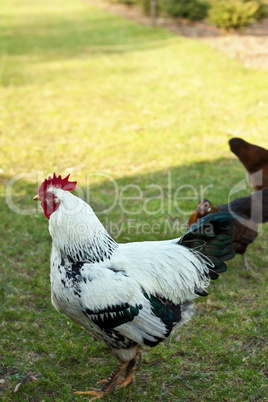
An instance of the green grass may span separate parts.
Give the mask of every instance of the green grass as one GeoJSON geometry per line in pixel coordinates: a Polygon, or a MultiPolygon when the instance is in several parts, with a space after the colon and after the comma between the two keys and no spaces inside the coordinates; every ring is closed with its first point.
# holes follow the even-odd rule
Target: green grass
{"type": "MultiPolygon", "coordinates": [[[[26,0],[4,0],[1,4],[0,27],[0,132],[1,155],[0,164],[1,229],[0,234],[1,275],[0,280],[0,380],[0,399],[4,401],[75,401],[90,399],[73,395],[74,390],[85,390],[109,374],[116,363],[104,344],[94,341],[88,333],[54,310],[50,301],[49,267],[50,239],[47,220],[31,200],[43,178],[55,171],[62,174],[72,173],[70,177],[76,180],[102,221],[120,242],[177,237],[183,233],[183,227],[198,200],[204,195],[216,204],[227,202],[230,191],[239,182],[245,180],[245,171],[229,150],[228,139],[235,135],[268,148],[267,135],[268,77],[266,73],[251,70],[196,41],[176,36],[162,29],[143,27],[100,10],[87,3],[73,0],[36,1],[26,0]],[[30,371],[38,380],[23,384],[17,394],[12,394],[16,384],[30,371]],[[12,196],[13,210],[6,203],[6,193],[12,196]],[[14,213],[14,206],[27,214],[14,213]]],[[[268,229],[264,224],[256,241],[248,249],[250,276],[241,271],[242,258],[238,255],[230,262],[228,272],[210,286],[210,297],[197,300],[195,318],[169,341],[151,350],[144,349],[142,366],[137,375],[137,386],[114,392],[106,399],[112,401],[262,401],[267,399],[267,292],[266,288],[268,267],[267,248],[268,229]]],[[[251,192],[247,186],[233,196],[241,196],[251,192]]]]}

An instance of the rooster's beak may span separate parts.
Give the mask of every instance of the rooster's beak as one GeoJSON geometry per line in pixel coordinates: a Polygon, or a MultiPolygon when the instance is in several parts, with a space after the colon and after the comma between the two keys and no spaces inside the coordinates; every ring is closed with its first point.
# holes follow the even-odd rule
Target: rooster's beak
{"type": "Polygon", "coordinates": [[[41,200],[40,199],[38,194],[34,196],[33,200],[37,201],[41,200]]]}

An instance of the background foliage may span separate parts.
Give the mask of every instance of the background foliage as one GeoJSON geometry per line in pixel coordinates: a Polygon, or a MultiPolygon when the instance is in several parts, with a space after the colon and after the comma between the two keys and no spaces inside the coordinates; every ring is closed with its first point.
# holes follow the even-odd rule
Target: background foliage
{"type": "Polygon", "coordinates": [[[205,18],[210,7],[209,3],[201,0],[190,1],[184,0],[161,0],[160,5],[161,10],[162,10],[173,17],[181,17],[186,18],[190,20],[201,20],[205,18]]]}
{"type": "MultiPolygon", "coordinates": [[[[242,29],[260,19],[268,17],[268,0],[184,0],[156,0],[158,13],[163,13],[174,18],[179,17],[194,21],[207,19],[209,23],[225,30],[229,31],[235,29],[242,29]]],[[[112,2],[116,2],[128,5],[137,5],[141,6],[144,12],[148,14],[150,12],[151,0],[111,0],[112,2]]]]}
{"type": "Polygon", "coordinates": [[[261,7],[261,3],[258,1],[224,0],[223,0],[213,2],[213,6],[209,11],[208,18],[211,23],[221,28],[228,30],[240,28],[243,28],[252,23],[256,21],[257,17],[259,15],[261,7]]]}

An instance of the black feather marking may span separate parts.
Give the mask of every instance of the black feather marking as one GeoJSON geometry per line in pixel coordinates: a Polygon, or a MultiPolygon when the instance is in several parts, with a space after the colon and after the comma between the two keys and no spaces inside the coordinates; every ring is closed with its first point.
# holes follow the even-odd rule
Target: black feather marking
{"type": "MultiPolygon", "coordinates": [[[[152,347],[154,347],[158,345],[159,343],[163,341],[163,338],[162,338],[155,336],[154,337],[154,341],[150,339],[144,338],[146,337],[143,337],[143,341],[145,345],[152,347]]],[[[150,335],[149,333],[148,335],[150,335]]]]}
{"type": "MultiPolygon", "coordinates": [[[[78,284],[83,281],[85,283],[92,280],[88,277],[85,277],[83,273],[83,268],[84,262],[76,262],[71,258],[67,256],[62,256],[61,261],[62,266],[59,266],[60,273],[64,272],[65,278],[61,279],[61,281],[64,287],[69,287],[67,288],[74,287],[77,293],[81,292],[79,287],[78,284]]],[[[76,293],[73,294],[77,295],[76,293]]]]}
{"type": "Polygon", "coordinates": [[[166,308],[172,312],[173,316],[173,324],[178,323],[181,319],[181,307],[180,305],[170,304],[165,304],[166,308]]]}
{"type": "Polygon", "coordinates": [[[195,289],[195,294],[197,294],[199,296],[203,297],[208,296],[208,294],[205,290],[201,289],[195,289]]]}
{"type": "Polygon", "coordinates": [[[74,289],[73,294],[74,292],[74,295],[79,297],[80,299],[81,297],[81,290],[79,289],[74,289]]]}
{"type": "Polygon", "coordinates": [[[100,314],[109,313],[111,312],[116,313],[124,310],[125,309],[129,308],[131,306],[127,303],[123,303],[119,305],[114,305],[105,307],[104,309],[100,309],[96,311],[94,310],[88,309],[87,307],[86,312],[86,313],[90,315],[100,314]]]}
{"type": "Polygon", "coordinates": [[[181,320],[181,306],[182,305],[173,303],[172,301],[163,297],[158,294],[156,294],[157,299],[161,301],[161,302],[166,308],[172,312],[173,316],[173,325],[177,323],[181,320]]]}
{"type": "Polygon", "coordinates": [[[152,295],[149,296],[146,294],[143,295],[149,300],[154,315],[161,319],[165,326],[167,331],[165,335],[167,337],[168,337],[173,328],[174,316],[172,312],[165,305],[160,299],[152,295]]]}
{"type": "MultiPolygon", "coordinates": [[[[114,329],[107,328],[101,330],[110,338],[108,342],[109,345],[114,349],[127,349],[132,347],[136,345],[136,342],[133,341],[128,338],[127,338],[122,335],[117,331],[114,329]]],[[[104,339],[107,341],[107,338],[104,339]]]]}
{"type": "Polygon", "coordinates": [[[103,256],[98,255],[98,256],[93,253],[87,252],[85,249],[82,254],[79,250],[75,254],[73,251],[72,256],[69,255],[69,251],[66,249],[65,251],[64,249],[64,254],[67,255],[69,260],[74,262],[85,263],[99,263],[103,261],[103,256]]]}
{"type": "Polygon", "coordinates": [[[88,309],[84,309],[83,313],[102,329],[114,328],[128,322],[132,321],[139,313],[139,312],[143,307],[141,304],[139,305],[132,306],[127,303],[124,303],[120,305],[107,306],[106,308],[96,311],[88,309]]]}
{"type": "Polygon", "coordinates": [[[81,271],[84,264],[84,262],[75,262],[72,258],[68,257],[66,257],[64,258],[66,259],[62,258],[63,268],[64,266],[66,276],[68,280],[72,280],[74,282],[79,282],[83,280],[86,281],[86,278],[83,276],[81,271]]]}
{"type": "Polygon", "coordinates": [[[80,262],[76,262],[72,264],[72,272],[73,276],[80,276],[81,274],[81,269],[84,264],[85,263],[80,262]]]}
{"type": "Polygon", "coordinates": [[[127,275],[125,271],[121,269],[118,269],[111,267],[108,268],[115,273],[119,273],[127,277],[127,275]]]}

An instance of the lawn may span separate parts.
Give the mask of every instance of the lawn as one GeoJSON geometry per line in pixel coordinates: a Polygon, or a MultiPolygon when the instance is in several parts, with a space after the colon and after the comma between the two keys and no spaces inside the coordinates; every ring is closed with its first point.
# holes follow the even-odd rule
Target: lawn
{"type": "MultiPolygon", "coordinates": [[[[200,198],[204,195],[216,204],[250,193],[244,168],[229,150],[228,140],[236,135],[268,148],[268,74],[244,66],[197,41],[175,36],[165,29],[144,27],[101,10],[87,2],[75,0],[2,0],[0,14],[0,198],[1,224],[0,309],[0,399],[4,401],[79,401],[90,399],[73,395],[76,390],[84,391],[101,378],[105,378],[115,366],[115,360],[105,346],[53,308],[50,301],[49,260],[51,241],[48,231],[48,221],[32,200],[42,180],[54,172],[65,175],[71,173],[71,179],[78,181],[78,194],[86,199],[118,242],[165,239],[180,236],[185,229],[185,224],[200,198]],[[17,393],[13,393],[15,386],[30,372],[38,381],[24,383],[17,393]]],[[[107,401],[261,401],[268,400],[267,379],[267,293],[268,265],[267,248],[268,226],[262,225],[257,239],[248,249],[249,275],[241,270],[242,258],[238,255],[228,264],[229,270],[210,286],[209,297],[197,300],[195,318],[166,342],[153,349],[144,349],[142,366],[137,374],[137,386],[115,391],[107,397],[107,401]]]]}

